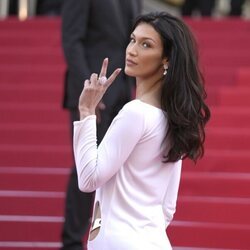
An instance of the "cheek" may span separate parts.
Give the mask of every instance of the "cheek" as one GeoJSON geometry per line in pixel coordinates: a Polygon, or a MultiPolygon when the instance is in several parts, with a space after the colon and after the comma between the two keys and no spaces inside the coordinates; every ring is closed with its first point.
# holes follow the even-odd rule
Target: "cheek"
{"type": "Polygon", "coordinates": [[[141,66],[142,66],[143,71],[147,71],[154,72],[158,70],[160,69],[158,68],[160,68],[162,64],[161,55],[148,55],[143,58],[141,66]]]}

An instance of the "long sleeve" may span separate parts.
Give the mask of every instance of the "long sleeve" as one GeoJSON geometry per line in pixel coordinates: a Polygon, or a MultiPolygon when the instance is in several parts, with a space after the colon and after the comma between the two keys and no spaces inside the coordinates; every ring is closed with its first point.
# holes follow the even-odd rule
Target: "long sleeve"
{"type": "Polygon", "coordinates": [[[128,107],[122,109],[113,121],[101,143],[98,148],[96,141],[96,116],[89,116],[81,121],[74,122],[74,153],[78,176],[78,182],[80,190],[87,192],[92,192],[107,182],[121,168],[133,149],[140,139],[143,133],[144,127],[144,119],[138,110],[134,110],[128,107]]]}

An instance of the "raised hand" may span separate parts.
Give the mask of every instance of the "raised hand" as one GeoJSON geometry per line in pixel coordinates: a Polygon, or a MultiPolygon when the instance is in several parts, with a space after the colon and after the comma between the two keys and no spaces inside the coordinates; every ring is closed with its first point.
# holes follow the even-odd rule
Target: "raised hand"
{"type": "Polygon", "coordinates": [[[101,101],[101,100],[107,89],[114,81],[120,72],[122,70],[119,68],[114,71],[109,78],[106,77],[108,65],[108,58],[104,58],[102,66],[99,76],[95,73],[91,75],[90,79],[85,80],[84,85],[84,87],[79,99],[80,120],[84,119],[86,116],[95,114],[95,111],[101,101]]]}

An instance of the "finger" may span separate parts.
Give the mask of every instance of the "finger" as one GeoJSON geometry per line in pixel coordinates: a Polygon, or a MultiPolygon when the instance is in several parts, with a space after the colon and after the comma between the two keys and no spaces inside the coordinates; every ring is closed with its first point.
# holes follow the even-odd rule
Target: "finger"
{"type": "Polygon", "coordinates": [[[101,78],[100,76],[98,80],[101,85],[105,85],[107,81],[107,80],[106,76],[102,76],[101,78]]]}
{"type": "Polygon", "coordinates": [[[91,74],[90,81],[91,84],[97,84],[98,79],[98,75],[96,73],[92,73],[94,74],[91,74]]]}
{"type": "Polygon", "coordinates": [[[88,79],[84,81],[84,87],[88,87],[90,84],[90,80],[88,79]]]}
{"type": "Polygon", "coordinates": [[[106,83],[107,83],[108,86],[112,84],[112,83],[116,78],[118,76],[122,69],[121,68],[117,68],[119,69],[116,69],[108,79],[106,83]]]}
{"type": "Polygon", "coordinates": [[[105,58],[103,61],[101,70],[99,76],[100,77],[106,76],[107,72],[108,64],[108,58],[105,58]]]}

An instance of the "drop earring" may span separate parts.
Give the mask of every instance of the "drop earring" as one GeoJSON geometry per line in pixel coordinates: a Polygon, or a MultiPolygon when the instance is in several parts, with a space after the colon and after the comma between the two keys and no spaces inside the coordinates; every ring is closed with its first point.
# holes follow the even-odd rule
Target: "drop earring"
{"type": "Polygon", "coordinates": [[[164,66],[164,70],[163,74],[164,76],[167,75],[168,66],[169,65],[165,64],[164,64],[163,68],[164,66]]]}

